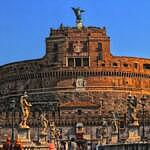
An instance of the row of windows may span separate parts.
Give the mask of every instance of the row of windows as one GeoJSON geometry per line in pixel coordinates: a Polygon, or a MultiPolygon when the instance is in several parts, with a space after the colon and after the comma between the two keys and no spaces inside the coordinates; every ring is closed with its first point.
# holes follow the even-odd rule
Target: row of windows
{"type": "MultiPolygon", "coordinates": [[[[89,58],[68,58],[68,66],[71,67],[80,67],[89,66],[89,58]]],[[[31,70],[33,71],[32,67],[39,69],[43,67],[42,64],[38,64],[40,65],[36,65],[29,67],[31,66],[23,66],[25,67],[21,66],[19,69],[20,71],[25,70],[31,70]]],[[[150,64],[143,64],[143,69],[148,70],[150,70],[150,64]]],[[[120,64],[119,64],[115,62],[113,64],[112,62],[112,67],[119,67],[120,64]]],[[[10,70],[15,72],[18,70],[15,68],[14,67],[14,71],[12,66],[9,70],[8,68],[6,71],[8,73],[10,69],[12,69],[10,70]]],[[[131,64],[125,63],[124,62],[123,67],[129,68],[127,67],[130,67],[131,64]]],[[[133,68],[137,69],[138,67],[138,63],[133,63],[133,68]]],[[[53,58],[54,61],[56,62],[58,60],[58,56],[56,54],[53,58]]],[[[102,54],[100,54],[97,59],[102,59],[102,54]]],[[[101,66],[104,67],[105,67],[105,63],[102,63],[101,66]]],[[[97,65],[98,67],[98,63],[97,61],[97,65]]]]}
{"type": "Polygon", "coordinates": [[[84,67],[89,66],[89,58],[82,58],[79,57],[75,58],[68,58],[68,66],[71,67],[84,67]]]}
{"type": "MultiPolygon", "coordinates": [[[[111,66],[115,67],[119,67],[118,63],[115,62],[111,64],[113,65],[111,66]]],[[[128,68],[130,65],[131,64],[124,63],[123,66],[124,67],[128,68]]],[[[136,63],[134,63],[133,66],[133,68],[137,69],[138,68],[138,64],[136,63]]]]}
{"type": "MultiPolygon", "coordinates": [[[[98,42],[97,45],[98,56],[97,57],[97,61],[100,60],[104,59],[103,58],[102,49],[102,43],[100,42],[98,42]]],[[[76,58],[75,63],[74,65],[74,61],[70,59],[69,58],[68,63],[69,65],[67,66],[73,66],[71,67],[76,66],[81,66],[81,62],[80,58],[76,58]]],[[[70,52],[74,51],[76,42],[78,44],[79,41],[75,42],[71,41],[73,42],[69,42],[68,45],[68,52],[70,52]]],[[[88,42],[86,41],[80,41],[80,45],[82,45],[81,48],[82,46],[82,51],[85,52],[88,50],[88,42]]],[[[145,69],[150,70],[150,64],[143,64],[143,69],[145,69]]],[[[58,50],[58,45],[59,44],[55,43],[53,45],[53,50],[56,51],[58,50]]],[[[119,66],[118,63],[114,62],[112,65],[113,67],[117,67],[119,66]]],[[[137,69],[138,68],[138,64],[136,62],[135,64],[134,62],[133,67],[137,69]]],[[[58,59],[59,58],[55,55],[53,59],[53,61],[57,61],[58,59]]],[[[128,67],[129,65],[128,63],[124,63],[123,65],[124,67],[128,67]]],[[[87,66],[89,65],[84,65],[87,66]]]]}
{"type": "MultiPolygon", "coordinates": [[[[150,64],[143,64],[143,69],[145,69],[150,70],[150,64]]],[[[138,64],[136,62],[135,64],[134,62],[133,67],[137,69],[138,68],[138,64]]],[[[118,65],[115,61],[112,65],[114,67],[118,67],[118,65]]],[[[125,63],[122,65],[125,67],[129,67],[129,64],[125,63]]]]}
{"type": "Polygon", "coordinates": [[[18,80],[24,80],[40,78],[50,78],[48,79],[53,80],[55,78],[61,78],[68,77],[66,78],[70,77],[83,76],[85,77],[90,76],[116,76],[121,77],[138,78],[150,78],[150,75],[148,74],[131,73],[125,72],[113,72],[105,71],[107,72],[103,71],[82,71],[84,72],[80,71],[62,71],[64,72],[59,71],[57,72],[48,72],[35,74],[29,73],[31,74],[25,74],[18,76],[14,76],[1,80],[1,84],[3,84],[7,82],[12,82],[18,80]]]}
{"type": "Polygon", "coordinates": [[[42,68],[43,68],[44,65],[42,63],[40,64],[36,62],[33,64],[28,64],[30,63],[25,64],[21,64],[17,66],[11,66],[2,70],[3,75],[4,74],[7,73],[8,75],[8,72],[16,72],[14,73],[21,71],[30,71],[34,72],[34,70],[37,70],[38,68],[38,70],[42,68]]]}

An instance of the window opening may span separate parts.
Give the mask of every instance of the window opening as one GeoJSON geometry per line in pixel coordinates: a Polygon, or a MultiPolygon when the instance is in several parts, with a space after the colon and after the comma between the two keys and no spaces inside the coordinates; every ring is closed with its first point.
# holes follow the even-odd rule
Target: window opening
{"type": "Polygon", "coordinates": [[[143,68],[146,69],[150,69],[150,64],[143,64],[143,68]]]}
{"type": "Polygon", "coordinates": [[[76,67],[81,66],[81,58],[75,58],[76,67]]]}
{"type": "Polygon", "coordinates": [[[68,58],[68,66],[70,67],[74,67],[74,58],[68,58]]]}

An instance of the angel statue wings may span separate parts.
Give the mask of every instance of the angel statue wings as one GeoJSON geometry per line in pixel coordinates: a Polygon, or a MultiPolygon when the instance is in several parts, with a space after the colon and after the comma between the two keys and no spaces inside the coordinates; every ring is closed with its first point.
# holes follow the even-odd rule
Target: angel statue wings
{"type": "Polygon", "coordinates": [[[22,121],[20,123],[20,128],[29,128],[29,126],[27,125],[28,117],[29,119],[30,107],[32,106],[28,101],[28,99],[29,95],[28,97],[27,92],[25,92],[23,96],[20,97],[20,102],[22,114],[22,121]]]}
{"type": "Polygon", "coordinates": [[[81,14],[86,11],[80,9],[79,7],[77,8],[72,7],[73,10],[75,14],[76,18],[77,21],[81,22],[82,18],[81,20],[81,14]]]}

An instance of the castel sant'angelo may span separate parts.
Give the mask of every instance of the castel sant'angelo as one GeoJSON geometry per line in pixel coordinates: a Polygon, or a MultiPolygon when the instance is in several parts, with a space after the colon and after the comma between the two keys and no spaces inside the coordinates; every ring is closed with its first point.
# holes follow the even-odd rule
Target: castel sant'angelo
{"type": "MultiPolygon", "coordinates": [[[[75,27],[66,27],[62,23],[58,29],[51,29],[49,36],[46,39],[46,53],[44,57],[40,59],[22,61],[4,65],[0,67],[0,125],[4,128],[9,128],[11,125],[11,117],[12,117],[10,104],[12,99],[15,99],[15,126],[17,126],[21,119],[19,102],[20,96],[24,94],[25,90],[28,93],[30,102],[32,104],[29,123],[31,128],[37,127],[39,115],[42,112],[46,113],[47,120],[55,120],[55,124],[60,127],[65,127],[74,126],[77,122],[82,122],[84,126],[98,126],[101,120],[97,118],[111,116],[111,112],[117,112],[123,117],[127,110],[127,98],[129,94],[136,96],[139,101],[143,95],[147,95],[147,101],[149,100],[150,86],[150,59],[124,56],[113,56],[110,49],[110,38],[107,34],[105,27],[101,28],[92,26],[86,27],[82,24],[81,16],[76,16],[77,18],[75,27]]],[[[148,103],[145,107],[148,111],[148,103]]],[[[139,114],[140,112],[140,106],[139,108],[139,114]]]]}

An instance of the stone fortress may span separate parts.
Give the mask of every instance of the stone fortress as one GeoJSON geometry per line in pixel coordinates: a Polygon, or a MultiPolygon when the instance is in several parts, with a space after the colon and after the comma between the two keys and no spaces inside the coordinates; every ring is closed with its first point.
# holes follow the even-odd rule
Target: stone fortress
{"type": "MultiPolygon", "coordinates": [[[[34,139],[34,132],[39,125],[39,116],[43,111],[49,121],[55,121],[56,126],[61,127],[64,133],[69,134],[67,130],[75,126],[78,122],[82,122],[84,126],[90,129],[93,127],[100,127],[102,120],[101,118],[112,118],[112,112],[119,112],[122,127],[124,127],[126,123],[124,117],[127,111],[127,98],[129,94],[136,96],[139,101],[143,95],[147,96],[145,109],[147,117],[145,119],[146,123],[149,124],[149,118],[150,74],[150,59],[124,56],[112,56],[110,49],[110,38],[107,34],[106,28],[95,27],[91,26],[87,27],[83,26],[81,22],[76,21],[77,26],[73,27],[66,27],[62,23],[58,29],[51,29],[49,36],[46,39],[46,53],[44,57],[40,59],[30,60],[8,64],[4,65],[0,67],[0,126],[7,129],[11,127],[11,121],[12,113],[9,105],[12,99],[15,99],[16,104],[15,111],[15,126],[17,126],[21,119],[19,101],[21,95],[26,91],[28,92],[30,103],[32,104],[29,124],[32,129],[31,134],[34,139]]],[[[138,113],[141,125],[141,107],[139,104],[138,109],[138,113]]],[[[95,138],[96,128],[92,130],[93,138],[95,138]]]]}

